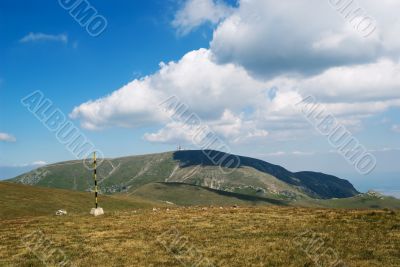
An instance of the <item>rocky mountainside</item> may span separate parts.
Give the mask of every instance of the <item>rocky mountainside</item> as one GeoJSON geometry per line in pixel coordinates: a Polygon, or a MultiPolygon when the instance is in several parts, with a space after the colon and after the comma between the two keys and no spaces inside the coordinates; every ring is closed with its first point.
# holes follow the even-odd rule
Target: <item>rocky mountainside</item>
{"type": "MultiPolygon", "coordinates": [[[[254,196],[287,200],[306,199],[323,199],[352,197],[359,194],[350,182],[330,175],[314,172],[291,172],[284,168],[261,160],[252,158],[225,154],[221,152],[215,151],[187,150],[146,155],[125,157],[104,160],[98,169],[99,184],[100,190],[104,193],[132,192],[143,186],[152,183],[182,183],[204,187],[222,191],[254,196]],[[210,155],[227,156],[233,156],[240,160],[233,169],[228,163],[216,164],[210,159],[210,155]]],[[[86,191],[91,191],[93,187],[91,171],[84,167],[83,161],[69,161],[45,166],[14,178],[9,181],[13,182],[48,187],[86,191]]]]}

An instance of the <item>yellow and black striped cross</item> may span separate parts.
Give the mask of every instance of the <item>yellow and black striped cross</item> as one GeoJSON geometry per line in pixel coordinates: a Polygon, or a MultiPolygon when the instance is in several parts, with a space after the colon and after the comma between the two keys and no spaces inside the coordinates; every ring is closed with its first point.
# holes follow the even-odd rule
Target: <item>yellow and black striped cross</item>
{"type": "Polygon", "coordinates": [[[95,185],[95,207],[97,210],[98,206],[98,195],[97,178],[97,171],[96,166],[97,168],[96,156],[96,152],[94,152],[93,155],[93,162],[94,168],[93,177],[95,185]]]}

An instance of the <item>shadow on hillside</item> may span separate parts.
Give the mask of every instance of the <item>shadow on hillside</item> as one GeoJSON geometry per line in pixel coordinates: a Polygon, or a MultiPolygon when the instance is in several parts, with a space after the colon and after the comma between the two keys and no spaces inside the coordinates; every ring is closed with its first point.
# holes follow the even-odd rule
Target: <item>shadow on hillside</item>
{"type": "Polygon", "coordinates": [[[248,167],[253,168],[259,171],[273,176],[280,180],[292,185],[303,188],[305,189],[305,193],[314,198],[320,198],[324,199],[335,198],[345,198],[354,196],[360,193],[353,187],[351,183],[346,180],[330,175],[314,172],[299,172],[293,173],[278,165],[271,164],[262,160],[242,156],[238,156],[214,150],[188,150],[184,151],[176,151],[173,155],[173,159],[179,161],[182,168],[199,165],[202,166],[219,166],[225,168],[235,168],[248,167]],[[234,162],[232,165],[232,159],[234,162]]]}
{"type": "Polygon", "coordinates": [[[171,186],[175,187],[184,186],[199,187],[203,189],[217,194],[223,196],[231,197],[236,198],[240,200],[256,202],[263,202],[275,205],[284,206],[289,206],[289,202],[282,200],[275,199],[262,197],[248,195],[231,192],[214,189],[213,189],[206,187],[197,186],[192,184],[181,183],[175,182],[168,182],[166,183],[160,183],[158,184],[163,184],[167,186],[171,186]]]}

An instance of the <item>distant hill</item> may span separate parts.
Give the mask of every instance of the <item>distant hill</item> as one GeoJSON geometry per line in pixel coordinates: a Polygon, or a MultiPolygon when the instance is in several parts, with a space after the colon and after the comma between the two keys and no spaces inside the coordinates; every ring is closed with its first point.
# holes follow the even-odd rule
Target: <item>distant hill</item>
{"type": "MultiPolygon", "coordinates": [[[[109,159],[98,168],[99,185],[102,192],[107,193],[133,192],[143,186],[152,183],[184,183],[239,194],[282,200],[323,199],[352,197],[359,194],[352,184],[345,180],[327,174],[312,172],[301,172],[293,173],[280,166],[271,164],[267,162],[253,158],[238,156],[240,163],[239,168],[229,169],[229,165],[218,166],[211,161],[202,150],[191,150],[109,159]]],[[[84,191],[90,191],[93,186],[91,172],[86,169],[81,161],[69,161],[45,166],[16,177],[8,181],[38,186],[84,191]]],[[[205,151],[210,154],[226,155],[221,152],[215,151],[205,151]]]]}
{"type": "Polygon", "coordinates": [[[380,194],[375,192],[369,191],[368,193],[362,194],[349,198],[339,199],[319,200],[315,200],[316,204],[329,208],[338,208],[359,209],[385,209],[383,208],[392,209],[400,209],[400,200],[396,198],[388,196],[384,196],[380,194]]]}

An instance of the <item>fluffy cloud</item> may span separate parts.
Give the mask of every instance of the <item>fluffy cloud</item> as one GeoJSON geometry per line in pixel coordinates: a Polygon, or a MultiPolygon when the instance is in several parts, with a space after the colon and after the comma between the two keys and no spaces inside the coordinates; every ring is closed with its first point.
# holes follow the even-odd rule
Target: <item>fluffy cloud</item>
{"type": "Polygon", "coordinates": [[[13,136],[9,134],[5,133],[0,133],[0,141],[7,142],[16,142],[16,138],[13,136]]]}
{"type": "Polygon", "coordinates": [[[178,62],[162,63],[159,72],[132,82],[114,92],[110,95],[94,101],[90,101],[75,108],[71,114],[71,118],[80,118],[84,128],[94,129],[112,126],[129,127],[138,127],[151,123],[163,123],[168,121],[168,115],[162,110],[160,103],[172,96],[177,96],[181,102],[188,106],[190,110],[205,120],[211,120],[220,118],[226,109],[239,111],[258,102],[256,97],[264,88],[265,83],[255,80],[241,67],[231,64],[220,65],[213,62],[212,55],[207,49],[201,49],[187,54],[178,62]]]}
{"type": "Polygon", "coordinates": [[[184,4],[180,10],[176,14],[174,19],[172,23],[177,30],[179,34],[183,35],[187,34],[194,29],[202,24],[208,22],[214,24],[219,22],[226,17],[231,13],[233,9],[225,4],[222,0],[187,0],[184,4]]]}
{"type": "Polygon", "coordinates": [[[189,144],[198,143],[196,140],[204,126],[208,128],[211,133],[216,135],[226,143],[241,143],[249,141],[254,141],[255,139],[267,137],[269,133],[265,130],[257,128],[256,122],[248,119],[245,119],[243,115],[238,116],[234,114],[229,110],[225,110],[220,118],[213,120],[204,121],[197,125],[186,124],[182,121],[177,121],[169,123],[166,126],[155,133],[150,133],[145,135],[145,140],[152,142],[168,143],[172,144],[181,143],[187,143],[189,144]]]}
{"type": "Polygon", "coordinates": [[[373,63],[349,66],[335,67],[329,69],[318,75],[307,77],[280,76],[267,83],[274,86],[285,92],[296,92],[300,95],[305,96],[313,96],[320,102],[326,106],[328,110],[338,116],[343,115],[352,116],[357,115],[362,116],[366,116],[386,111],[390,107],[400,107],[400,78],[400,67],[399,63],[388,59],[382,59],[373,63]]]}
{"type": "Polygon", "coordinates": [[[109,95],[102,98],[84,103],[74,109],[70,115],[71,118],[80,118],[82,127],[93,130],[103,128],[114,126],[123,127],[136,127],[145,126],[149,124],[163,121],[162,115],[155,109],[161,101],[163,92],[157,92],[151,85],[151,77],[146,77],[140,80],[135,80],[109,95]]]}
{"type": "Polygon", "coordinates": [[[20,39],[20,42],[23,43],[45,41],[61,42],[66,44],[67,42],[68,44],[68,36],[65,34],[51,35],[53,34],[36,33],[30,32],[29,34],[20,39]]]}
{"type": "MultiPolygon", "coordinates": [[[[234,13],[221,23],[215,31],[211,44],[211,48],[219,62],[234,62],[243,66],[262,77],[285,73],[315,74],[330,67],[372,62],[383,55],[396,57],[400,49],[400,38],[393,33],[400,31],[400,17],[394,12],[386,12],[390,10],[399,10],[400,2],[391,0],[385,0],[381,1],[369,0],[362,1],[360,7],[365,13],[365,17],[369,15],[377,19],[377,29],[365,39],[348,20],[359,21],[357,17],[353,20],[351,12],[348,19],[343,18],[351,9],[345,10],[343,14],[341,9],[337,10],[328,0],[276,1],[272,0],[252,1],[242,0],[234,13]]],[[[350,1],[338,1],[344,5],[350,1]]]]}
{"type": "Polygon", "coordinates": [[[382,59],[376,62],[368,64],[351,66],[337,67],[329,69],[320,75],[295,82],[307,93],[332,101],[341,101],[346,102],[378,100],[385,101],[400,98],[400,71],[400,67],[399,63],[386,59],[382,59]]]}
{"type": "MultiPolygon", "coordinates": [[[[219,136],[232,143],[240,143],[261,139],[288,140],[297,135],[305,135],[312,127],[292,106],[308,95],[315,96],[328,111],[336,116],[340,122],[352,129],[362,129],[362,122],[369,116],[384,112],[390,108],[400,106],[400,67],[399,63],[400,39],[396,33],[400,28],[400,20],[395,12],[387,12],[400,9],[400,2],[391,0],[374,1],[368,0],[362,1],[362,7],[365,12],[376,18],[377,28],[366,37],[346,20],[346,14],[328,3],[332,1],[306,0],[299,1],[241,0],[237,8],[227,8],[221,1],[188,1],[177,13],[173,23],[180,33],[186,33],[204,22],[219,23],[215,30],[209,49],[201,49],[189,52],[176,62],[162,63],[158,72],[134,81],[102,98],[84,103],[75,108],[71,114],[72,118],[80,119],[83,127],[90,129],[118,126],[123,127],[161,126],[153,133],[148,133],[143,137],[150,142],[177,143],[191,143],[194,130],[180,121],[171,121],[167,113],[161,109],[160,103],[174,95],[219,136]]],[[[349,16],[352,22],[361,18],[349,16]]]]}

